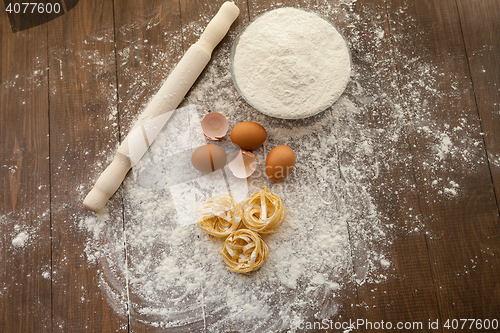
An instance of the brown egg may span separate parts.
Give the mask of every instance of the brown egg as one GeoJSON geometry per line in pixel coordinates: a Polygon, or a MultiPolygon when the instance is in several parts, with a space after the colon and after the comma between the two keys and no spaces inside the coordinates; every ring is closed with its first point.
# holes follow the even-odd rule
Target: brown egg
{"type": "Polygon", "coordinates": [[[296,159],[293,150],[289,147],[285,145],[281,145],[272,149],[269,153],[266,160],[265,167],[266,173],[269,178],[273,181],[277,182],[286,179],[293,170],[295,163],[296,159]]]}
{"type": "Polygon", "coordinates": [[[224,150],[220,147],[216,145],[211,144],[207,144],[196,149],[193,153],[191,157],[191,162],[195,169],[203,173],[210,173],[218,170],[224,167],[227,158],[224,150]]]}
{"type": "Polygon", "coordinates": [[[267,137],[267,132],[261,125],[254,122],[241,122],[235,126],[231,132],[231,139],[234,144],[238,145],[241,149],[246,150],[251,150],[257,148],[263,144],[267,137]]]}

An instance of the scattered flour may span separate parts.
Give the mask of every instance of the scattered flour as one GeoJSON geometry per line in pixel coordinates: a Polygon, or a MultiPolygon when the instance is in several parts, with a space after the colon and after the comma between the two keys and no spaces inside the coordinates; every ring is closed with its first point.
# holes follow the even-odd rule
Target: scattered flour
{"type": "Polygon", "coordinates": [[[386,268],[390,267],[391,263],[391,262],[386,259],[381,259],[380,262],[381,266],[385,268],[386,268]]]}
{"type": "Polygon", "coordinates": [[[450,138],[447,134],[442,134],[441,139],[441,143],[439,147],[438,154],[438,155],[440,159],[444,159],[445,158],[447,154],[451,153],[451,150],[453,146],[452,142],[450,138]]]}
{"type": "Polygon", "coordinates": [[[23,247],[27,241],[29,237],[29,235],[27,232],[23,231],[22,231],[12,240],[12,244],[17,247],[23,247]]]}
{"type": "MultiPolygon", "coordinates": [[[[380,13],[384,8],[364,8],[374,27],[367,31],[360,28],[358,15],[351,10],[356,2],[346,0],[335,6],[327,2],[311,3],[310,8],[330,17],[341,27],[354,53],[351,80],[341,98],[330,108],[315,117],[291,121],[267,117],[253,109],[238,95],[231,82],[228,47],[216,49],[211,62],[181,106],[196,104],[201,117],[209,111],[222,112],[232,125],[250,119],[264,125],[269,133],[265,145],[253,151],[259,161],[264,161],[269,150],[277,144],[287,144],[296,151],[298,161],[294,173],[283,184],[272,184],[265,178],[262,162],[248,182],[250,193],[265,185],[280,196],[288,209],[287,221],[277,233],[265,237],[271,249],[269,259],[260,270],[248,276],[238,275],[226,270],[218,251],[221,242],[210,240],[196,225],[178,226],[175,207],[168,188],[141,187],[131,176],[124,182],[121,193],[125,209],[124,232],[116,229],[119,221],[74,217],[81,228],[90,231],[86,251],[89,261],[100,263],[102,285],[117,312],[124,313],[126,308],[131,319],[155,327],[177,331],[202,330],[213,332],[237,330],[251,332],[287,330],[292,320],[299,322],[308,318],[327,318],[336,313],[344,300],[338,296],[347,285],[383,282],[392,277],[390,247],[398,229],[409,233],[426,230],[415,206],[410,208],[395,222],[390,210],[399,210],[398,202],[407,200],[406,194],[414,192],[416,186],[412,177],[392,180],[385,177],[392,168],[409,168],[417,162],[409,152],[408,131],[424,144],[417,163],[432,178],[427,180],[435,194],[451,200],[458,192],[460,179],[441,179],[440,172],[459,162],[473,172],[478,156],[477,141],[467,134],[478,130],[466,116],[459,117],[457,126],[439,123],[432,101],[444,94],[436,85],[437,66],[418,57],[406,58],[397,52],[408,70],[394,74],[393,53],[379,54],[381,45],[389,38],[401,41],[408,37],[386,32],[380,13]],[[380,197],[389,197],[396,206],[379,208],[376,201],[380,197]],[[377,77],[385,77],[390,83],[383,90],[377,77]],[[401,99],[398,89],[403,90],[408,99],[401,99]]],[[[159,79],[154,90],[146,84],[147,63],[138,74],[126,70],[127,63],[137,60],[132,52],[137,46],[131,43],[117,53],[129,85],[119,99],[126,117],[128,108],[141,108],[161,84],[159,79]]],[[[209,17],[201,17],[199,22],[185,25],[183,36],[199,34],[209,17]]],[[[167,60],[169,54],[151,47],[150,53],[167,60]]],[[[152,151],[162,152],[162,146],[153,146],[152,151]]]]}
{"type": "MultiPolygon", "coordinates": [[[[430,192],[444,200],[454,200],[462,190],[462,179],[453,177],[451,166],[462,166],[465,175],[473,173],[480,160],[480,141],[473,135],[479,130],[467,113],[458,113],[455,124],[442,123],[435,102],[447,94],[459,101],[463,92],[459,89],[445,90],[436,83],[436,76],[449,75],[453,88],[464,80],[444,72],[438,65],[416,55],[409,57],[392,48],[388,52],[380,46],[390,40],[402,45],[426,36],[408,36],[386,28],[385,7],[369,6],[360,9],[365,15],[363,20],[354,12],[355,0],[344,0],[334,3],[322,0],[307,2],[305,6],[330,18],[340,26],[353,52],[353,68],[350,82],[341,98],[331,108],[312,118],[290,121],[270,118],[250,108],[231,85],[228,44],[215,50],[212,61],[186,98],[185,105],[198,104],[200,117],[212,110],[226,114],[231,126],[248,119],[264,124],[269,134],[267,143],[254,152],[258,160],[263,162],[269,150],[277,144],[289,144],[297,154],[297,168],[284,184],[270,184],[264,174],[262,163],[249,181],[250,192],[265,185],[281,196],[288,210],[288,219],[278,233],[265,237],[271,249],[268,262],[258,271],[248,276],[234,274],[226,270],[218,251],[220,243],[211,240],[195,226],[179,227],[168,188],[143,188],[130,176],[108,205],[112,206],[123,198],[124,215],[111,213],[107,218],[75,215],[72,221],[87,233],[85,252],[90,265],[98,262],[101,288],[107,293],[109,302],[118,313],[130,316],[131,323],[139,321],[150,326],[177,331],[276,331],[289,329],[291,320],[299,322],[312,317],[325,318],[335,314],[345,301],[341,297],[351,285],[382,282],[392,277],[390,247],[398,232],[421,232],[426,229],[416,207],[409,207],[396,221],[390,212],[399,210],[397,202],[406,202],[406,194],[417,191],[414,179],[406,175],[400,179],[386,179],[392,169],[415,168],[417,180],[430,192]],[[397,207],[381,207],[376,200],[387,196],[397,207]],[[397,70],[393,60],[398,58],[403,67],[397,70]],[[449,178],[442,176],[443,169],[449,173],[449,178]],[[418,147],[418,156],[411,152],[418,147]]],[[[101,94],[106,97],[106,125],[117,128],[120,122],[130,123],[134,109],[142,108],[167,75],[167,65],[178,61],[182,43],[186,36],[198,35],[211,17],[203,16],[197,21],[183,26],[183,31],[164,31],[165,45],[156,47],[144,40],[125,40],[117,54],[120,81],[128,86],[102,84],[101,94]],[[148,62],[139,55],[148,51],[148,62]],[[118,116],[117,103],[123,106],[118,116]]],[[[77,67],[93,68],[97,79],[114,66],[115,56],[94,51],[78,53],[77,67]]],[[[36,230],[18,226],[11,245],[24,246],[36,230]]],[[[112,159],[116,146],[103,144],[99,157],[103,163],[94,167],[99,170],[112,159]]],[[[46,64],[42,64],[25,76],[42,85],[46,64]]],[[[5,90],[29,89],[19,84],[23,78],[18,76],[3,82],[5,90]]],[[[95,179],[77,188],[80,195],[73,204],[80,205],[95,179]]],[[[48,51],[53,57],[72,51],[71,46],[58,46],[48,51]]],[[[139,23],[150,29],[157,26],[161,20],[157,15],[139,23]]],[[[87,36],[89,44],[100,37],[105,42],[114,41],[113,32],[109,31],[103,37],[87,36]]],[[[412,26],[412,17],[399,21],[388,20],[393,29],[399,24],[412,26]]],[[[0,218],[2,224],[14,224],[18,217],[11,214],[0,218]]],[[[44,267],[42,275],[46,280],[58,274],[44,267]]],[[[15,162],[5,161],[0,167],[15,171],[15,162]]],[[[136,29],[135,24],[117,32],[117,36],[126,35],[126,29],[136,29]]],[[[500,165],[499,156],[491,156],[492,165],[500,165]]],[[[47,222],[47,212],[41,212],[37,219],[47,222]]],[[[467,266],[467,271],[476,268],[474,264],[467,266]]],[[[231,41],[236,32],[230,31],[231,41]]],[[[95,106],[83,105],[88,110],[95,106]]]]}

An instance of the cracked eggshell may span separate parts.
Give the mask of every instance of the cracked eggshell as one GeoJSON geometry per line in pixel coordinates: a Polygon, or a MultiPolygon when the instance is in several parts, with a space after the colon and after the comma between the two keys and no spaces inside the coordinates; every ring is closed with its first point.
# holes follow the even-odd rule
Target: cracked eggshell
{"type": "Polygon", "coordinates": [[[255,172],[257,166],[257,162],[255,157],[252,153],[245,151],[241,150],[233,153],[231,160],[228,164],[229,168],[235,177],[240,178],[247,178],[255,172]]]}
{"type": "Polygon", "coordinates": [[[202,119],[201,124],[202,130],[204,134],[208,139],[216,141],[219,140],[225,136],[229,128],[227,120],[222,114],[215,112],[210,112],[202,119]]]}

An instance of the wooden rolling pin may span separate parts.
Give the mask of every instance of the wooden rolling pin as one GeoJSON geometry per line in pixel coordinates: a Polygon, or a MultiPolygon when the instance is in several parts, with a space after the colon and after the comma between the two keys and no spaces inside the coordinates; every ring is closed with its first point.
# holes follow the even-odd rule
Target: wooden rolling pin
{"type": "Polygon", "coordinates": [[[101,212],[109,199],[118,189],[131,167],[138,162],[168,119],[174,109],[175,110],[205,67],[211,58],[211,54],[216,45],[223,39],[232,24],[239,14],[239,9],[233,2],[225,2],[215,16],[209,23],[197,42],[190,47],[168,77],[163,85],[144,110],[130,132],[120,145],[112,162],[99,177],[95,185],[83,201],[84,206],[95,212],[101,212]]]}

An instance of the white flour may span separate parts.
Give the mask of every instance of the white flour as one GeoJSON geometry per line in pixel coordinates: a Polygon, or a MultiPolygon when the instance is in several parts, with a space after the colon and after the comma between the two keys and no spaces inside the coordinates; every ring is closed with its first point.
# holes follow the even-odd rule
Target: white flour
{"type": "Polygon", "coordinates": [[[265,13],[249,25],[239,37],[234,53],[233,74],[241,92],[252,105],[264,113],[275,117],[287,119],[308,117],[322,111],[333,104],[343,92],[350,76],[350,56],[346,43],[340,33],[327,21],[314,13],[294,8],[281,8],[265,13]]]}
{"type": "Polygon", "coordinates": [[[24,231],[20,233],[12,240],[12,244],[17,247],[21,247],[24,246],[29,236],[27,232],[24,231]]]}

